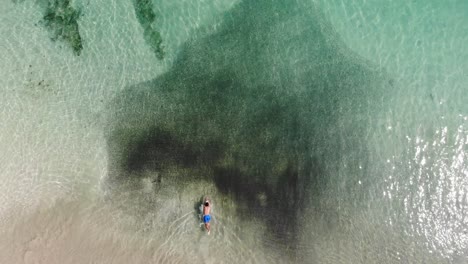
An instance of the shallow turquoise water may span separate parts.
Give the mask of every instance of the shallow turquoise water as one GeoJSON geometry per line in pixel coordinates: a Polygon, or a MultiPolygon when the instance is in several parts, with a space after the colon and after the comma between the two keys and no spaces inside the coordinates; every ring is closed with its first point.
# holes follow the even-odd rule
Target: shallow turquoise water
{"type": "Polygon", "coordinates": [[[384,4],[379,1],[202,1],[134,1],[73,1],[60,10],[46,1],[5,1],[0,10],[1,81],[0,110],[1,185],[0,230],[7,239],[1,239],[0,262],[11,263],[70,263],[98,261],[104,263],[153,262],[254,263],[467,263],[468,236],[467,200],[468,182],[468,74],[468,7],[465,1],[394,1],[384,4]],[[198,209],[200,197],[206,194],[214,199],[213,236],[207,236],[199,226],[198,209]]]}

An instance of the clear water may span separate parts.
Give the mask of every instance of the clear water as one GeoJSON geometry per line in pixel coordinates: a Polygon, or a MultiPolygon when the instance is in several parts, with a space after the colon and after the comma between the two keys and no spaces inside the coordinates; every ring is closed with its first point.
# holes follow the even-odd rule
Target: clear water
{"type": "Polygon", "coordinates": [[[0,88],[0,233],[0,263],[353,263],[468,263],[468,48],[468,5],[466,1],[319,1],[186,1],[26,1],[3,0],[0,6],[0,88]],[[199,209],[202,195],[209,195],[214,201],[212,233],[209,237],[200,224],[199,209]]]}

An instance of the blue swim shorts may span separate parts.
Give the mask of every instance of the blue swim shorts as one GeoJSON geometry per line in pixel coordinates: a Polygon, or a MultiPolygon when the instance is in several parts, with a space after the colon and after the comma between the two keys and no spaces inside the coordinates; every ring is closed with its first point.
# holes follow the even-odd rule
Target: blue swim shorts
{"type": "Polygon", "coordinates": [[[209,215],[204,215],[203,218],[203,220],[205,224],[210,222],[211,218],[211,216],[209,215]]]}

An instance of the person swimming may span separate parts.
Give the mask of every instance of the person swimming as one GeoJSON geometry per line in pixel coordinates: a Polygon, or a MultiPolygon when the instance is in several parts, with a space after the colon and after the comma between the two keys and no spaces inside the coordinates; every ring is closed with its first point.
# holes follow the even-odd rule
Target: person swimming
{"type": "Polygon", "coordinates": [[[208,233],[208,236],[210,233],[210,222],[211,218],[210,214],[211,208],[211,202],[207,197],[203,205],[203,221],[206,229],[208,233]]]}

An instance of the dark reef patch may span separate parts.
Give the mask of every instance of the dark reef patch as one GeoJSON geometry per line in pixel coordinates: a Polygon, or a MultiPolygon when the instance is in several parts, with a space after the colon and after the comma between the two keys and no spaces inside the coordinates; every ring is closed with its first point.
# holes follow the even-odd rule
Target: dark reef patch
{"type": "MultiPolygon", "coordinates": [[[[239,214],[261,219],[277,242],[290,250],[295,248],[301,228],[300,221],[304,208],[320,208],[321,198],[331,181],[335,181],[343,163],[366,165],[366,132],[370,123],[369,114],[383,107],[382,100],[389,88],[388,82],[381,72],[347,49],[321,14],[310,1],[286,3],[282,0],[242,1],[225,15],[222,27],[214,34],[191,40],[184,44],[172,69],[156,79],[124,89],[109,105],[106,134],[109,158],[109,179],[114,182],[133,180],[143,170],[158,172],[168,168],[188,168],[194,171],[204,171],[200,175],[213,182],[216,187],[239,205],[239,214]]],[[[337,192],[349,191],[345,186],[337,188],[337,192]]]]}
{"type": "Polygon", "coordinates": [[[83,48],[82,39],[79,32],[78,20],[81,16],[81,12],[72,7],[70,0],[49,0],[43,18],[40,22],[51,34],[51,39],[54,41],[60,40],[66,42],[72,49],[75,55],[80,55],[83,48]]]}
{"type": "Polygon", "coordinates": [[[171,164],[185,168],[192,168],[199,165],[212,163],[222,157],[222,151],[216,142],[208,142],[200,148],[195,148],[188,143],[180,141],[171,134],[161,130],[156,127],[149,130],[127,146],[128,154],[122,162],[122,169],[128,173],[139,172],[146,170],[156,171],[164,169],[164,166],[171,164]]]}
{"type": "Polygon", "coordinates": [[[134,6],[137,19],[140,24],[143,28],[144,32],[144,37],[145,41],[150,47],[158,59],[164,59],[164,50],[162,44],[162,38],[160,33],[155,28],[154,24],[156,20],[156,15],[153,9],[153,5],[151,0],[134,0],[134,6]]]}

